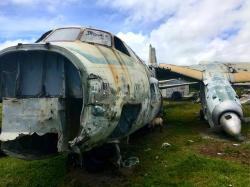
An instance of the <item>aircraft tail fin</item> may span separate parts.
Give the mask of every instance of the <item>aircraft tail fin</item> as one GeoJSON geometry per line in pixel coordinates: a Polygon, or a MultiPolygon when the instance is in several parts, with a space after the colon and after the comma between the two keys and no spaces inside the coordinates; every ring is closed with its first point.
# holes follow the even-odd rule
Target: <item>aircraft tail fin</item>
{"type": "Polygon", "coordinates": [[[156,67],[157,66],[156,51],[154,47],[153,48],[151,44],[150,43],[149,50],[149,60],[148,64],[149,66],[153,66],[156,67]]]}

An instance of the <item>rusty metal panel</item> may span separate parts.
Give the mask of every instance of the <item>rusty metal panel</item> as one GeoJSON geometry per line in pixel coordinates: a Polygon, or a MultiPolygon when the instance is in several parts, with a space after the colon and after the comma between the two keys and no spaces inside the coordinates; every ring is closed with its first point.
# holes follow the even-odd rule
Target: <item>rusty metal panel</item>
{"type": "Polygon", "coordinates": [[[64,103],[60,99],[56,98],[31,98],[27,99],[3,99],[3,113],[2,132],[0,136],[0,141],[6,141],[13,140],[23,135],[31,135],[35,133],[39,135],[43,135],[47,133],[53,133],[62,134],[62,131],[65,124],[62,124],[64,116],[62,116],[64,109],[64,103]]]}

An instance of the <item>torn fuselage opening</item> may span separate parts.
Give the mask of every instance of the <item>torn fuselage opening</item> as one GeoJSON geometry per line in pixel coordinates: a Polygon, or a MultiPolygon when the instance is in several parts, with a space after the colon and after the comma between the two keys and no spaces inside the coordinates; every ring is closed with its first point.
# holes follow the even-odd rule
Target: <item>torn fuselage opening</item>
{"type": "Polygon", "coordinates": [[[20,157],[20,158],[29,159],[33,159],[48,155],[55,154],[58,152],[57,146],[58,140],[58,135],[54,133],[48,133],[44,135],[40,136],[35,133],[33,134],[28,136],[24,136],[20,135],[20,137],[15,139],[15,140],[5,142],[2,146],[2,148],[7,154],[20,157]]]}
{"type": "Polygon", "coordinates": [[[63,55],[54,52],[37,50],[35,51],[17,51],[6,54],[0,57],[0,99],[3,100],[3,116],[2,131],[0,138],[3,142],[4,151],[18,155],[23,154],[27,155],[30,150],[30,154],[37,152],[42,156],[41,152],[47,155],[50,149],[54,153],[53,143],[56,139],[57,145],[57,149],[59,152],[68,150],[68,141],[72,140],[78,134],[80,127],[80,119],[83,103],[83,94],[80,75],[78,69],[63,55]],[[40,147],[41,140],[47,145],[40,147]],[[24,149],[25,145],[27,147],[31,146],[28,150],[24,149]],[[34,148],[37,143],[37,149],[34,148]]]}
{"type": "Polygon", "coordinates": [[[117,138],[126,136],[130,131],[133,125],[137,119],[139,114],[141,110],[141,104],[125,104],[122,109],[122,111],[120,119],[117,126],[113,132],[111,136],[111,139],[117,139],[117,138]]]}

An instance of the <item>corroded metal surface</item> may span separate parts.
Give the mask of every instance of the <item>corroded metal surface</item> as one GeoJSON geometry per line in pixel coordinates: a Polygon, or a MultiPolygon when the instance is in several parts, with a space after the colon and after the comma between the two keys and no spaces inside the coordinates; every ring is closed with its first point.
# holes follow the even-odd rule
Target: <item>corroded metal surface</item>
{"type": "Polygon", "coordinates": [[[45,134],[49,132],[54,133],[58,133],[62,134],[62,130],[63,125],[60,118],[64,117],[59,115],[64,109],[64,104],[60,102],[58,98],[31,98],[27,99],[4,99],[3,102],[3,114],[4,112],[2,126],[3,126],[2,131],[0,138],[1,141],[8,141],[16,139],[20,135],[30,135],[34,133],[41,135],[45,134]]]}
{"type": "Polygon", "coordinates": [[[241,123],[241,119],[243,118],[242,106],[241,106],[239,98],[234,90],[231,85],[231,83],[248,82],[250,81],[250,63],[229,63],[207,62],[202,62],[198,65],[194,65],[189,67],[183,67],[165,64],[161,64],[160,67],[164,68],[176,73],[196,79],[201,81],[201,94],[202,106],[204,117],[209,123],[212,128],[222,127],[227,133],[233,136],[238,137],[240,136],[241,123]],[[225,118],[225,114],[228,114],[228,118],[225,118]]]}
{"type": "MultiPolygon", "coordinates": [[[[60,75],[65,76],[63,83],[65,87],[65,94],[60,95],[60,100],[64,101],[65,113],[66,118],[65,127],[72,134],[66,136],[67,133],[62,132],[58,135],[65,135],[62,141],[66,141],[70,151],[81,152],[87,151],[106,142],[113,141],[127,136],[143,126],[153,119],[160,110],[161,102],[161,96],[156,82],[150,82],[152,74],[145,64],[135,55],[133,51],[129,48],[125,44],[110,33],[93,29],[80,28],[80,35],[74,40],[67,41],[67,38],[62,38],[62,35],[53,35],[53,31],[39,43],[23,45],[7,48],[0,52],[0,60],[1,64],[6,63],[4,59],[7,55],[14,54],[25,54],[30,52],[37,53],[42,51],[46,53],[51,52],[57,54],[59,58],[65,58],[75,67],[77,71],[72,69],[73,74],[70,73],[67,67],[60,75]],[[67,81],[71,75],[75,75],[80,76],[81,92],[80,98],[77,94],[72,94],[68,87],[77,83],[73,81],[67,81]],[[77,110],[73,107],[76,103],[81,104],[76,112],[80,114],[74,116],[75,112],[71,110],[77,110]],[[74,120],[71,119],[73,114],[75,121],[79,120],[79,126],[75,126],[74,120]],[[125,120],[128,115],[132,116],[129,120],[125,120]],[[50,41],[50,43],[45,44],[46,41],[50,41]],[[130,115],[131,110],[135,112],[130,115]],[[154,90],[149,88],[154,86],[154,90]]],[[[42,99],[49,100],[45,94],[41,96],[37,95],[29,96],[26,103],[18,99],[20,105],[20,110],[16,111],[19,119],[24,119],[28,113],[21,110],[25,103],[33,109],[36,103],[44,103],[42,99]],[[21,112],[25,115],[23,117],[19,116],[21,112]]],[[[32,116],[34,131],[38,134],[46,131],[53,132],[58,132],[60,124],[56,119],[53,124],[45,123],[48,127],[41,130],[39,127],[39,117],[32,116]],[[57,128],[49,128],[57,125],[57,128]]],[[[22,122],[20,129],[16,127],[15,122],[5,121],[4,128],[2,133],[3,141],[6,133],[10,131],[14,134],[13,139],[22,133],[23,129],[27,130],[22,122]]],[[[12,106],[4,102],[5,108],[12,106]]],[[[40,69],[44,71],[44,64],[40,69]]],[[[47,77],[45,73],[42,77],[47,77]]],[[[47,89],[45,84],[45,93],[47,89]]],[[[59,96],[53,96],[55,99],[59,96]]],[[[31,84],[29,87],[35,86],[31,84]]],[[[41,111],[38,111],[39,115],[41,111]]]]}

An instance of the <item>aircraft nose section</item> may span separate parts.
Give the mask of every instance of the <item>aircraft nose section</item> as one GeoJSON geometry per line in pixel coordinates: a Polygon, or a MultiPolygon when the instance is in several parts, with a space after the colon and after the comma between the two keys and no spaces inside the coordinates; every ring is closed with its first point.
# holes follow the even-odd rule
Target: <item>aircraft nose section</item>
{"type": "Polygon", "coordinates": [[[220,119],[220,123],[225,132],[226,132],[230,135],[236,137],[240,135],[241,129],[241,121],[239,117],[234,113],[228,113],[230,112],[223,114],[220,119]]]}

